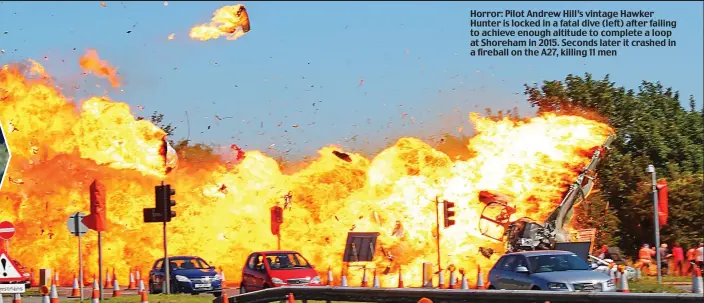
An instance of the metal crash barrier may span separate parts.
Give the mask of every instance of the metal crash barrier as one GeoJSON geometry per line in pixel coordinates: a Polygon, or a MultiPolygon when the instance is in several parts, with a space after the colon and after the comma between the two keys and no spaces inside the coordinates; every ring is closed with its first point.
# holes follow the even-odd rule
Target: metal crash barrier
{"type": "MultiPolygon", "coordinates": [[[[395,288],[326,287],[279,287],[252,292],[228,298],[229,303],[242,303],[247,302],[258,303],[290,300],[287,295],[292,294],[296,301],[320,301],[333,302],[337,301],[362,302],[416,303],[422,298],[429,298],[433,303],[454,302],[525,302],[576,303],[580,302],[639,303],[688,302],[704,302],[704,297],[700,294],[633,293],[602,293],[598,292],[590,293],[538,291],[475,290],[449,290],[445,289],[395,288]]],[[[212,303],[223,303],[221,298],[215,298],[212,303]]]]}

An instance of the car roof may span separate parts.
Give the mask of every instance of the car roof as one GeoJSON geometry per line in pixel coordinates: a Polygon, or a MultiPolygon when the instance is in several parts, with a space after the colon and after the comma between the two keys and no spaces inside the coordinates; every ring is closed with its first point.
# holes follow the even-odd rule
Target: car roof
{"type": "MultiPolygon", "coordinates": [[[[186,255],[181,255],[179,256],[168,256],[169,260],[186,259],[203,259],[199,257],[198,256],[186,255]]],[[[159,260],[164,260],[163,256],[162,258],[157,259],[159,260]]]]}
{"type": "Polygon", "coordinates": [[[574,255],[575,253],[569,251],[557,250],[538,250],[534,251],[526,251],[509,253],[505,254],[505,256],[512,255],[522,255],[528,257],[536,256],[553,255],[563,255],[567,254],[574,255]]]}
{"type": "Polygon", "coordinates": [[[299,254],[298,252],[289,250],[273,250],[269,251],[263,251],[253,252],[253,254],[262,254],[266,255],[273,254],[277,254],[288,253],[299,254]]]}

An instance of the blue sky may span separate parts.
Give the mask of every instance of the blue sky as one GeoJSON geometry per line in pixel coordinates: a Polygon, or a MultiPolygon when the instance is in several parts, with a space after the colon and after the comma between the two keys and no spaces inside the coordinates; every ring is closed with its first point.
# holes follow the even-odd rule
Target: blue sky
{"type": "Polygon", "coordinates": [[[350,149],[375,149],[400,136],[428,136],[457,131],[459,125],[469,134],[468,113],[486,108],[507,109],[518,106],[524,114],[533,112],[522,94],[522,84],[563,78],[568,74],[593,73],[598,79],[608,73],[618,85],[634,88],[643,80],[659,81],[678,90],[685,96],[694,95],[700,107],[702,100],[702,2],[696,2],[409,2],[302,2],[241,2],[247,7],[252,23],[252,31],[239,40],[192,41],[186,37],[191,26],[208,21],[217,8],[239,2],[160,2],[108,2],[105,8],[97,1],[82,2],[0,2],[0,32],[0,47],[7,52],[0,56],[0,64],[31,58],[39,59],[64,88],[65,94],[79,98],[107,93],[112,99],[129,103],[137,115],[147,115],[156,109],[177,126],[176,137],[186,137],[190,127],[190,140],[225,145],[235,143],[245,148],[265,150],[271,145],[294,156],[309,155],[324,145],[338,143],[350,149]],[[676,48],[620,49],[618,58],[469,57],[469,9],[486,10],[640,9],[656,11],[656,17],[677,20],[676,48]],[[125,84],[119,90],[110,89],[107,80],[82,76],[77,61],[86,48],[96,48],[100,56],[119,68],[125,84]],[[166,40],[170,33],[177,34],[174,40],[166,40]],[[229,118],[216,122],[215,115],[229,118]]]}

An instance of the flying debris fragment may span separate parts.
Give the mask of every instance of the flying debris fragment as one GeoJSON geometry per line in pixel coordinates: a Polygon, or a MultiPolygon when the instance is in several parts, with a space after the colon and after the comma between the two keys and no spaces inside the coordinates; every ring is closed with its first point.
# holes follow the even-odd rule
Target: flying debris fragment
{"type": "Polygon", "coordinates": [[[490,259],[491,255],[495,254],[494,253],[493,249],[491,248],[480,247],[479,250],[480,252],[485,258],[490,259]]]}
{"type": "Polygon", "coordinates": [[[239,162],[243,160],[245,156],[245,152],[237,145],[232,143],[231,148],[235,153],[236,161],[239,162]]]}
{"type": "Polygon", "coordinates": [[[225,36],[227,40],[235,40],[241,37],[250,31],[250,22],[246,8],[241,3],[233,6],[224,6],[215,11],[211,20],[208,24],[204,24],[193,27],[190,32],[190,37],[195,40],[205,41],[219,38],[225,36]]]}
{"type": "Polygon", "coordinates": [[[351,158],[347,153],[336,151],[332,151],[333,154],[339,158],[347,162],[352,162],[351,158]]]}
{"type": "Polygon", "coordinates": [[[177,153],[173,147],[171,146],[165,135],[163,140],[164,144],[162,148],[161,154],[164,158],[165,164],[165,174],[168,174],[175,169],[178,165],[178,158],[177,153]]]}
{"type": "Polygon", "coordinates": [[[168,37],[168,40],[173,40],[175,36],[175,33],[171,33],[168,37]]]}
{"type": "Polygon", "coordinates": [[[110,65],[110,63],[105,60],[102,60],[98,55],[97,51],[93,49],[88,49],[84,55],[79,59],[79,64],[85,72],[91,72],[95,75],[99,77],[103,77],[108,79],[112,86],[112,87],[116,88],[121,85],[121,80],[117,73],[117,68],[110,65]]]}

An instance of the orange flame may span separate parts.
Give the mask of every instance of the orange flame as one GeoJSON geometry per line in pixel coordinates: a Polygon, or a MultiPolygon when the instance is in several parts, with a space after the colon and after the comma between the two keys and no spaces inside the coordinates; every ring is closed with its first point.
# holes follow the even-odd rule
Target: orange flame
{"type": "Polygon", "coordinates": [[[227,40],[235,40],[243,36],[250,31],[250,21],[245,7],[241,3],[233,6],[224,6],[215,11],[211,20],[208,24],[204,24],[193,27],[190,32],[190,37],[195,40],[205,41],[219,38],[225,36],[227,40]]]}
{"type": "MultiPolygon", "coordinates": [[[[478,221],[483,205],[477,198],[480,190],[492,190],[512,197],[517,208],[516,218],[528,216],[541,220],[557,205],[568,183],[576,177],[578,168],[589,162],[589,150],[601,144],[611,130],[607,125],[578,117],[547,114],[523,122],[487,120],[475,114],[469,115],[478,132],[467,145],[474,156],[467,161],[455,161],[419,139],[403,138],[371,159],[349,152],[349,162],[335,156],[333,147],[322,147],[318,157],[296,173],[284,174],[275,160],[258,151],[249,151],[236,166],[181,151],[178,169],[163,177],[164,160],[159,153],[164,132],[149,122],[135,120],[126,104],[98,97],[85,101],[79,110],[46,79],[35,79],[23,74],[18,66],[10,65],[0,70],[0,86],[9,90],[0,92],[0,121],[16,129],[5,137],[13,154],[7,176],[20,182],[5,182],[0,219],[14,222],[17,229],[12,255],[28,267],[58,268],[63,284],[69,285],[77,264],[67,263],[65,258],[77,254],[76,241],[67,230],[65,222],[71,213],[88,210],[88,185],[96,178],[106,185],[108,229],[103,235],[103,252],[106,268],[114,267],[120,280],[126,281],[130,269],[139,268],[145,275],[154,260],[163,256],[161,225],[142,223],[142,208],[154,206],[154,188],[164,177],[176,190],[177,216],[168,226],[170,255],[194,254],[225,269],[228,281],[237,283],[247,255],[253,251],[275,249],[277,242],[269,227],[270,207],[283,201],[284,194],[292,192],[293,207],[284,211],[281,242],[282,248],[298,250],[322,271],[331,265],[338,281],[343,268],[352,286],[361,281],[362,269],[341,264],[347,231],[380,231],[378,253],[374,263],[383,287],[397,286],[401,265],[406,286],[420,286],[423,262],[436,261],[435,234],[435,197],[456,202],[456,225],[442,230],[441,244],[443,264],[462,269],[482,267],[484,275],[499,255],[486,259],[479,252],[480,245],[501,251],[502,245],[480,236],[478,221]]],[[[87,276],[97,274],[97,249],[95,232],[83,237],[87,276]]],[[[477,276],[474,270],[466,272],[470,282],[477,276]]]]}
{"type": "Polygon", "coordinates": [[[100,77],[104,77],[108,79],[113,87],[116,88],[120,86],[120,79],[117,74],[117,69],[113,67],[106,61],[100,59],[96,51],[90,48],[79,60],[80,66],[87,72],[91,72],[100,77]]]}

